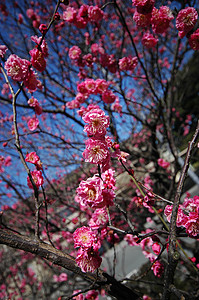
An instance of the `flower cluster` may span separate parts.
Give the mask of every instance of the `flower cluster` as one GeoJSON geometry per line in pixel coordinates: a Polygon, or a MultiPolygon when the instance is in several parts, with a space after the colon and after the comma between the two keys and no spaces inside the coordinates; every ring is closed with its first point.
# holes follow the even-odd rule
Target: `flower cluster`
{"type": "Polygon", "coordinates": [[[120,59],[119,62],[119,69],[122,71],[133,71],[137,65],[138,64],[138,60],[137,57],[124,57],[120,59]]]}
{"type": "Polygon", "coordinates": [[[46,43],[44,39],[42,42],[42,44],[41,41],[42,37],[33,36],[31,37],[32,41],[36,43],[37,47],[33,49],[29,52],[31,56],[31,63],[34,68],[40,72],[42,72],[45,70],[46,66],[46,62],[45,58],[49,57],[48,56],[48,48],[46,43]],[[41,45],[39,44],[41,43],[41,45]]]}
{"type": "Polygon", "coordinates": [[[14,54],[11,54],[6,61],[4,66],[7,72],[7,75],[11,77],[13,80],[18,81],[22,81],[24,82],[24,86],[30,90],[32,92],[36,91],[36,89],[41,87],[41,82],[37,79],[36,74],[32,69],[29,61],[25,59],[21,59],[21,58],[14,54]]]}
{"type": "Polygon", "coordinates": [[[166,32],[166,31],[169,27],[170,23],[174,18],[174,17],[169,7],[165,6],[162,6],[158,9],[154,7],[155,8],[153,8],[151,20],[153,32],[157,34],[160,34],[166,32]]]}
{"type": "MultiPolygon", "coordinates": [[[[100,178],[96,175],[94,175],[94,176],[87,179],[86,181],[82,180],[79,185],[79,186],[76,191],[78,196],[76,199],[80,204],[84,206],[88,206],[96,209],[97,208],[101,208],[107,206],[113,205],[113,200],[115,196],[114,190],[116,186],[107,187],[107,184],[105,180],[105,182],[100,178]]],[[[105,173],[110,171],[111,170],[107,170],[105,173]]],[[[103,176],[107,176],[104,173],[103,174],[103,176]]],[[[114,177],[112,180],[114,181],[114,177]]]]}
{"type": "Polygon", "coordinates": [[[81,206],[95,209],[89,222],[90,228],[86,227],[78,228],[73,234],[75,248],[80,247],[77,254],[76,261],[81,268],[83,272],[93,271],[100,266],[101,262],[98,252],[102,240],[107,233],[106,226],[108,222],[108,215],[106,209],[107,206],[113,205],[113,199],[116,197],[114,192],[115,188],[114,170],[108,169],[110,157],[110,155],[108,147],[113,145],[110,138],[106,137],[106,131],[109,125],[109,117],[96,105],[89,105],[87,108],[83,107],[79,113],[86,124],[84,130],[90,138],[86,142],[86,148],[83,154],[85,161],[102,165],[104,171],[100,176],[96,175],[80,182],[79,186],[76,191],[77,192],[76,201],[80,203],[81,206]],[[93,232],[93,230],[100,230],[100,240],[97,241],[96,237],[93,232]]]}
{"type": "MultiPolygon", "coordinates": [[[[111,73],[116,73],[118,69],[118,62],[116,59],[114,54],[109,54],[105,52],[105,49],[99,44],[95,43],[91,45],[90,49],[91,53],[83,54],[81,49],[77,46],[74,46],[70,48],[68,53],[70,58],[71,59],[73,64],[77,65],[80,69],[80,71],[78,75],[80,79],[85,79],[86,77],[85,67],[93,68],[94,63],[98,65],[100,65],[104,68],[108,69],[111,73]]],[[[85,32],[85,41],[88,46],[90,42],[89,34],[85,32]]],[[[129,61],[131,65],[132,65],[130,69],[133,70],[134,68],[135,60],[129,57],[129,61]]]]}
{"type": "MultiPolygon", "coordinates": [[[[182,226],[186,228],[186,230],[187,234],[191,237],[196,238],[199,236],[199,196],[195,196],[192,198],[185,198],[184,202],[179,207],[178,211],[176,224],[178,227],[182,226]]],[[[173,206],[174,205],[167,205],[165,208],[164,213],[167,218],[168,222],[170,222],[173,206]]]]}
{"type": "MultiPolygon", "coordinates": [[[[135,12],[133,18],[137,26],[142,28],[151,26],[152,24],[152,29],[154,33],[159,34],[166,32],[169,27],[170,23],[174,18],[172,12],[169,7],[165,6],[160,6],[159,10],[158,8],[152,6],[152,2],[151,4],[152,10],[147,10],[144,12],[140,12],[141,10],[135,12]]],[[[141,1],[135,0],[133,0],[138,2],[143,3],[145,2],[146,4],[151,1],[145,0],[141,1]]]]}
{"type": "Polygon", "coordinates": [[[11,54],[5,63],[5,66],[4,66],[7,72],[7,75],[11,77],[13,80],[18,81],[22,81],[28,77],[29,75],[29,69],[30,63],[29,61],[25,59],[21,59],[21,58],[14,54],[11,54]]]}
{"type": "Polygon", "coordinates": [[[112,91],[108,89],[110,83],[103,79],[99,79],[95,80],[89,78],[84,81],[78,84],[77,88],[78,92],[75,99],[70,102],[67,103],[67,107],[71,109],[78,108],[79,108],[81,104],[85,102],[85,101],[89,96],[93,94],[95,95],[99,94],[102,96],[102,100],[106,103],[109,104],[114,102],[117,98],[117,97],[112,91]]]}
{"type": "Polygon", "coordinates": [[[100,246],[101,245],[97,242],[97,238],[94,233],[91,229],[85,226],[84,226],[80,228],[77,228],[73,234],[74,244],[74,248],[79,248],[77,254],[76,259],[77,265],[81,268],[83,272],[93,272],[98,268],[100,267],[102,259],[99,255],[98,250],[100,246]]]}
{"type": "Polygon", "coordinates": [[[196,23],[198,18],[198,14],[195,8],[191,7],[187,7],[179,11],[179,12],[176,19],[176,28],[178,29],[179,33],[179,37],[182,38],[188,33],[192,30],[196,23]]]}
{"type": "Polygon", "coordinates": [[[151,13],[152,10],[154,6],[155,2],[155,0],[132,0],[132,3],[135,7],[136,5],[137,12],[141,14],[147,14],[151,13]]]}
{"type": "Polygon", "coordinates": [[[83,158],[84,156],[85,161],[94,164],[98,164],[103,165],[103,167],[107,166],[109,163],[110,159],[110,155],[109,151],[108,146],[104,137],[99,138],[93,137],[85,141],[86,147],[86,148],[83,153],[83,158]]]}
{"type": "Polygon", "coordinates": [[[86,131],[89,136],[92,135],[89,139],[85,141],[86,147],[83,153],[83,156],[86,162],[91,162],[89,163],[97,164],[102,166],[102,170],[105,171],[109,169],[110,160],[110,156],[115,157],[119,159],[125,160],[126,154],[120,151],[118,143],[116,148],[116,145],[111,141],[110,137],[106,136],[106,129],[109,125],[109,119],[100,108],[96,105],[90,105],[86,108],[82,109],[80,113],[83,119],[83,120],[90,124],[86,125],[84,131],[86,131]],[[108,148],[112,148],[114,151],[112,154],[108,148]]]}
{"type": "Polygon", "coordinates": [[[101,137],[106,135],[106,130],[109,126],[109,117],[105,115],[104,111],[98,108],[94,109],[93,109],[85,114],[82,118],[85,123],[88,123],[88,125],[85,125],[84,130],[87,134],[89,136],[101,137]]]}
{"type": "Polygon", "coordinates": [[[149,27],[151,23],[151,13],[147,14],[147,15],[139,13],[140,12],[135,11],[134,16],[133,14],[133,19],[137,26],[137,27],[146,28],[144,27],[149,27]]]}
{"type": "Polygon", "coordinates": [[[46,66],[46,62],[45,59],[48,55],[48,49],[45,40],[42,41],[41,46],[40,44],[42,37],[32,36],[31,38],[37,45],[37,47],[31,50],[30,51],[31,59],[29,63],[29,61],[25,59],[21,59],[21,58],[14,54],[10,55],[5,63],[5,68],[7,72],[7,75],[11,77],[14,81],[22,81],[24,82],[24,86],[30,90],[30,92],[33,92],[42,87],[41,83],[37,78],[37,74],[32,70],[31,65],[37,70],[41,72],[45,70],[46,66]]]}
{"type": "Polygon", "coordinates": [[[142,45],[147,48],[150,49],[150,48],[154,48],[158,42],[158,39],[153,36],[153,35],[149,33],[145,33],[142,38],[142,45]]]}
{"type": "Polygon", "coordinates": [[[103,18],[104,13],[103,12],[98,6],[89,6],[84,4],[80,6],[80,7],[78,10],[74,8],[69,6],[63,13],[63,20],[70,23],[75,25],[78,28],[85,28],[89,21],[90,22],[98,22],[102,20],[103,18]]]}

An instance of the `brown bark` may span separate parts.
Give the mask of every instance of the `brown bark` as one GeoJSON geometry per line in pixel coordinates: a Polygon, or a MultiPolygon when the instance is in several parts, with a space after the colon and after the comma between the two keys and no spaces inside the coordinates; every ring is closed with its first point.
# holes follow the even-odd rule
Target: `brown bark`
{"type": "Polygon", "coordinates": [[[117,300],[124,299],[139,299],[139,296],[130,289],[116,280],[112,277],[105,273],[100,270],[98,272],[90,273],[83,273],[77,265],[74,257],[55,248],[51,245],[43,242],[39,240],[33,239],[23,235],[17,234],[9,230],[5,229],[0,229],[0,244],[3,244],[13,248],[23,250],[39,256],[51,262],[56,265],[58,265],[82,277],[87,281],[91,282],[99,287],[102,286],[106,287],[110,295],[114,296],[117,300]]]}

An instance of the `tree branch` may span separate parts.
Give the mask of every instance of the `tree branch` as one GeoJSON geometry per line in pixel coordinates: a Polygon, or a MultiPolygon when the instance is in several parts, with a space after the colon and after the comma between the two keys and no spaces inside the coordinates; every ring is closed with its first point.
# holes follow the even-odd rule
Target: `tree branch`
{"type": "Polygon", "coordinates": [[[105,273],[100,270],[98,272],[90,273],[83,273],[77,265],[74,257],[55,248],[51,245],[28,237],[23,235],[20,235],[8,230],[0,229],[0,244],[3,244],[13,248],[23,250],[39,256],[46,259],[54,264],[62,267],[82,277],[87,281],[92,282],[101,286],[107,286],[109,294],[114,296],[117,300],[124,299],[130,299],[134,300],[139,299],[139,296],[130,289],[116,280],[112,277],[105,273]],[[119,289],[121,291],[118,293],[119,289]]]}

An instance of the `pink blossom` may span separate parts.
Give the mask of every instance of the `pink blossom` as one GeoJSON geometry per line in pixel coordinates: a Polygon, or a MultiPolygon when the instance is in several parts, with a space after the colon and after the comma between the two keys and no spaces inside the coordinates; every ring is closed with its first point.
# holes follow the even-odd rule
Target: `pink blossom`
{"type": "Polygon", "coordinates": [[[198,14],[195,8],[193,7],[188,7],[179,11],[179,12],[176,19],[176,28],[181,32],[181,36],[182,38],[184,34],[185,35],[191,30],[192,30],[196,23],[198,18],[198,14]],[[183,31],[183,35],[182,33],[183,31]]]}
{"type": "MultiPolygon", "coordinates": [[[[84,298],[83,294],[81,293],[78,295],[73,297],[74,300],[83,300],[84,298]]],[[[76,294],[82,291],[80,290],[74,290],[73,293],[74,296],[76,294]]]]}
{"type": "Polygon", "coordinates": [[[102,96],[102,100],[106,103],[109,104],[113,103],[116,99],[116,95],[110,90],[105,90],[107,91],[103,92],[102,96]]]}
{"type": "Polygon", "coordinates": [[[166,6],[162,6],[158,9],[154,7],[152,11],[152,16],[151,20],[152,26],[153,31],[158,34],[163,33],[167,30],[170,24],[171,20],[175,19],[169,7],[166,6]]]}
{"type": "Polygon", "coordinates": [[[29,152],[31,153],[27,153],[26,156],[25,161],[28,162],[33,163],[31,164],[36,164],[38,160],[39,161],[40,160],[38,154],[37,156],[36,152],[29,152]]]}
{"type": "Polygon", "coordinates": [[[42,34],[46,34],[47,32],[47,28],[46,24],[40,24],[39,29],[39,30],[42,34]]]}
{"type": "Polygon", "coordinates": [[[28,17],[29,18],[31,19],[33,23],[33,27],[38,28],[40,23],[40,17],[36,14],[32,8],[28,9],[27,9],[26,13],[28,17]]]}
{"type": "MultiPolygon", "coordinates": [[[[42,172],[37,170],[32,171],[30,172],[33,180],[37,188],[38,190],[39,188],[39,187],[43,185],[44,181],[42,174],[42,172]]],[[[33,187],[30,179],[28,175],[27,179],[27,183],[29,188],[33,189],[33,187]]]]}
{"type": "Polygon", "coordinates": [[[138,61],[137,57],[124,57],[120,59],[119,62],[119,66],[120,70],[125,71],[131,70],[132,71],[134,70],[138,63],[138,61]]]}
{"type": "Polygon", "coordinates": [[[29,130],[34,131],[36,128],[37,130],[37,128],[39,125],[39,120],[35,117],[33,118],[31,118],[28,122],[28,126],[29,130]]]}
{"type": "Polygon", "coordinates": [[[109,151],[106,142],[102,139],[100,140],[91,138],[87,140],[86,139],[85,145],[86,143],[86,148],[83,153],[83,156],[86,162],[89,162],[95,164],[103,164],[107,159],[109,155],[109,151]]]}
{"type": "Polygon", "coordinates": [[[137,57],[133,57],[129,56],[128,58],[129,68],[127,68],[131,71],[134,71],[135,68],[138,64],[138,58],[137,57]]]}
{"type": "Polygon", "coordinates": [[[72,23],[76,20],[77,12],[73,7],[67,7],[67,8],[63,13],[63,20],[67,22],[72,23]]]}
{"type": "Polygon", "coordinates": [[[86,95],[84,94],[88,94],[88,91],[85,85],[85,82],[82,82],[78,84],[77,87],[78,92],[81,92],[79,93],[86,95]]]}
{"type": "Polygon", "coordinates": [[[143,300],[152,300],[152,298],[147,295],[143,295],[143,300]]]}
{"type": "Polygon", "coordinates": [[[104,14],[102,10],[97,6],[89,6],[88,11],[88,16],[90,20],[90,21],[95,22],[101,21],[103,17],[104,14]]]}
{"type": "Polygon", "coordinates": [[[21,24],[22,24],[24,20],[23,19],[23,15],[19,13],[18,16],[18,23],[21,24]]]}
{"type": "Polygon", "coordinates": [[[80,201],[83,205],[87,205],[91,207],[97,208],[98,207],[102,207],[105,205],[102,193],[103,186],[103,182],[102,181],[99,177],[95,176],[89,178],[85,181],[83,180],[81,181],[79,186],[76,191],[80,199],[80,201]]]}
{"type": "Polygon", "coordinates": [[[91,79],[86,79],[84,83],[85,85],[85,87],[88,93],[90,94],[94,94],[96,90],[96,85],[95,80],[91,79]]]}
{"type": "Polygon", "coordinates": [[[99,45],[96,43],[95,43],[91,45],[91,52],[94,54],[92,55],[97,55],[99,50],[99,45]]]}
{"type": "Polygon", "coordinates": [[[155,242],[152,246],[153,253],[154,252],[157,256],[159,254],[161,250],[161,245],[160,247],[159,243],[155,242]]]}
{"type": "Polygon", "coordinates": [[[89,226],[94,230],[99,229],[97,228],[104,227],[108,222],[108,216],[106,208],[99,208],[97,209],[96,209],[92,215],[92,217],[89,222],[89,226]]]}
{"type": "Polygon", "coordinates": [[[87,24],[89,20],[88,15],[88,10],[89,6],[84,4],[80,6],[80,8],[74,21],[75,26],[81,29],[86,27],[87,24]]]}
{"type": "Polygon", "coordinates": [[[86,124],[87,122],[88,124],[89,125],[85,125],[84,130],[87,134],[89,136],[102,136],[106,134],[106,128],[108,128],[109,124],[109,117],[105,115],[104,111],[100,109],[92,109],[92,110],[86,113],[82,118],[86,124]]]}
{"type": "Polygon", "coordinates": [[[28,101],[28,103],[30,106],[35,108],[35,112],[38,116],[39,115],[42,113],[42,108],[39,104],[38,100],[32,96],[28,101]]]}
{"type": "Polygon", "coordinates": [[[114,54],[112,54],[108,56],[108,66],[107,64],[108,70],[112,73],[116,73],[117,69],[117,62],[115,58],[114,54]]]}
{"type": "Polygon", "coordinates": [[[122,106],[119,101],[119,98],[117,97],[114,103],[111,105],[111,109],[114,111],[119,113],[121,117],[122,115],[122,106]]]}
{"type": "Polygon", "coordinates": [[[8,50],[6,46],[4,45],[0,45],[0,57],[3,58],[7,50],[8,50]]]}
{"type": "Polygon", "coordinates": [[[81,104],[83,104],[87,98],[88,97],[81,93],[78,93],[75,98],[75,100],[79,102],[81,104]]]}
{"type": "Polygon", "coordinates": [[[133,19],[137,26],[138,27],[144,28],[145,27],[149,27],[151,23],[151,13],[147,14],[148,15],[141,14],[138,12],[136,10],[133,16],[133,19]]]}
{"type": "Polygon", "coordinates": [[[0,156],[0,165],[3,165],[4,163],[5,159],[1,154],[0,156]]]}
{"type": "Polygon", "coordinates": [[[80,102],[76,99],[75,99],[71,101],[66,103],[66,107],[70,109],[73,109],[81,107],[80,106],[80,102]]]}
{"type": "Polygon", "coordinates": [[[37,115],[41,115],[43,111],[42,107],[38,104],[40,103],[37,103],[35,107],[35,112],[37,115]]]}
{"type": "Polygon", "coordinates": [[[115,151],[111,153],[111,157],[114,157],[118,159],[118,160],[122,160],[124,163],[126,160],[126,158],[129,154],[120,150],[119,145],[120,144],[113,144],[112,147],[112,149],[115,151]]]}
{"type": "Polygon", "coordinates": [[[149,33],[145,33],[142,38],[142,42],[143,46],[144,46],[149,49],[152,48],[154,48],[158,42],[158,39],[153,36],[153,35],[149,33]]]}
{"type": "Polygon", "coordinates": [[[55,275],[53,275],[53,278],[55,282],[62,282],[67,281],[68,277],[69,276],[65,273],[61,273],[59,276],[55,275]]]}
{"type": "MultiPolygon", "coordinates": [[[[111,189],[106,189],[106,188],[102,190],[103,200],[104,198],[104,204],[107,206],[113,206],[114,204],[114,202],[113,201],[116,196],[114,191],[111,189]]],[[[109,167],[108,165],[107,169],[109,167]]],[[[105,169],[104,167],[103,170],[105,169]]]]}
{"type": "Polygon", "coordinates": [[[158,165],[165,169],[167,169],[170,165],[170,163],[165,161],[164,159],[159,158],[158,161],[158,165]]]}
{"type": "Polygon", "coordinates": [[[85,249],[90,248],[93,246],[96,238],[92,230],[89,228],[85,226],[84,226],[80,228],[77,228],[73,234],[74,244],[74,246],[75,248],[82,247],[85,249]]]}
{"type": "Polygon", "coordinates": [[[7,167],[11,165],[11,157],[9,156],[7,156],[4,161],[4,165],[7,167]]]}
{"type": "Polygon", "coordinates": [[[82,52],[81,50],[78,46],[74,46],[70,48],[69,51],[69,55],[70,59],[76,60],[79,59],[82,52]]]}
{"type": "Polygon", "coordinates": [[[162,276],[164,269],[164,268],[163,264],[159,261],[157,260],[153,265],[151,269],[153,270],[155,276],[159,278],[162,276]]]}
{"type": "MultiPolygon", "coordinates": [[[[187,220],[187,216],[183,213],[183,207],[181,204],[178,209],[177,220],[176,219],[176,224],[178,227],[183,226],[185,225],[183,224],[185,224],[187,220]]],[[[164,214],[166,215],[168,222],[170,222],[173,206],[174,205],[168,205],[165,207],[164,214]]]]}
{"type": "Polygon", "coordinates": [[[188,220],[184,226],[185,226],[186,230],[186,231],[190,237],[194,237],[195,238],[199,236],[199,213],[197,212],[190,212],[188,218],[188,220]]]}
{"type": "Polygon", "coordinates": [[[31,152],[27,154],[26,155],[25,161],[26,161],[35,165],[37,169],[38,170],[42,170],[43,166],[42,168],[42,163],[39,157],[36,153],[37,152],[31,152]]]}
{"type": "Polygon", "coordinates": [[[137,237],[133,237],[133,235],[131,234],[126,234],[124,238],[125,241],[127,241],[128,245],[133,246],[138,246],[137,242],[138,240],[138,238],[137,237]]]}
{"type": "Polygon", "coordinates": [[[77,255],[76,260],[77,265],[80,267],[83,272],[93,272],[98,268],[100,267],[102,260],[97,251],[95,251],[91,248],[86,250],[86,252],[84,249],[80,248],[78,251],[77,255]]]}
{"type": "Polygon", "coordinates": [[[199,208],[199,196],[195,196],[192,198],[185,198],[183,205],[183,206],[186,210],[186,212],[197,212],[199,208]]]}
{"type": "Polygon", "coordinates": [[[155,2],[155,0],[132,0],[133,5],[135,5],[137,9],[138,12],[142,14],[147,14],[151,12],[154,6],[155,2]]]}
{"type": "Polygon", "coordinates": [[[34,107],[38,104],[38,100],[32,96],[28,101],[28,103],[30,107],[34,107]]]}
{"type": "Polygon", "coordinates": [[[26,79],[25,77],[24,83],[25,87],[29,89],[30,92],[33,92],[37,90],[37,88],[41,89],[42,87],[41,83],[37,78],[37,74],[31,69],[30,68],[30,72],[28,77],[26,79]]]}
{"type": "Polygon", "coordinates": [[[35,36],[31,36],[31,40],[36,43],[38,49],[41,50],[43,57],[46,57],[44,58],[48,57],[49,53],[48,52],[48,47],[46,42],[44,38],[41,45],[40,45],[42,37],[35,36]]]}
{"type": "Polygon", "coordinates": [[[115,190],[116,188],[115,183],[116,185],[116,179],[115,181],[114,175],[115,171],[111,169],[106,170],[104,173],[103,172],[101,176],[104,183],[104,187],[106,188],[115,190]]]}
{"type": "Polygon", "coordinates": [[[81,106],[80,111],[79,109],[78,114],[82,117],[88,112],[93,109],[100,109],[100,107],[98,105],[94,104],[89,104],[87,107],[81,106]]]}
{"type": "Polygon", "coordinates": [[[96,92],[100,94],[103,94],[107,89],[109,85],[109,84],[106,80],[102,79],[98,79],[95,81],[96,87],[96,92]]]}
{"type": "Polygon", "coordinates": [[[40,72],[43,72],[45,70],[46,66],[46,62],[43,54],[41,50],[40,52],[39,50],[35,48],[29,51],[29,52],[31,56],[31,62],[33,67],[40,72]]]}
{"type": "Polygon", "coordinates": [[[5,63],[5,68],[9,77],[10,75],[12,79],[16,81],[23,81],[24,79],[29,77],[29,70],[30,62],[24,59],[22,59],[16,55],[15,54],[11,54],[5,63]]]}
{"type": "Polygon", "coordinates": [[[94,60],[92,54],[89,53],[87,54],[82,57],[83,61],[83,63],[87,64],[85,65],[89,67],[90,67],[94,66],[93,65],[94,60]]]}
{"type": "Polygon", "coordinates": [[[199,50],[199,27],[194,33],[190,35],[189,40],[189,44],[193,50],[199,50]]]}
{"type": "Polygon", "coordinates": [[[85,299],[90,300],[98,300],[99,299],[98,294],[99,294],[98,291],[94,290],[90,290],[86,295],[85,299]]]}

